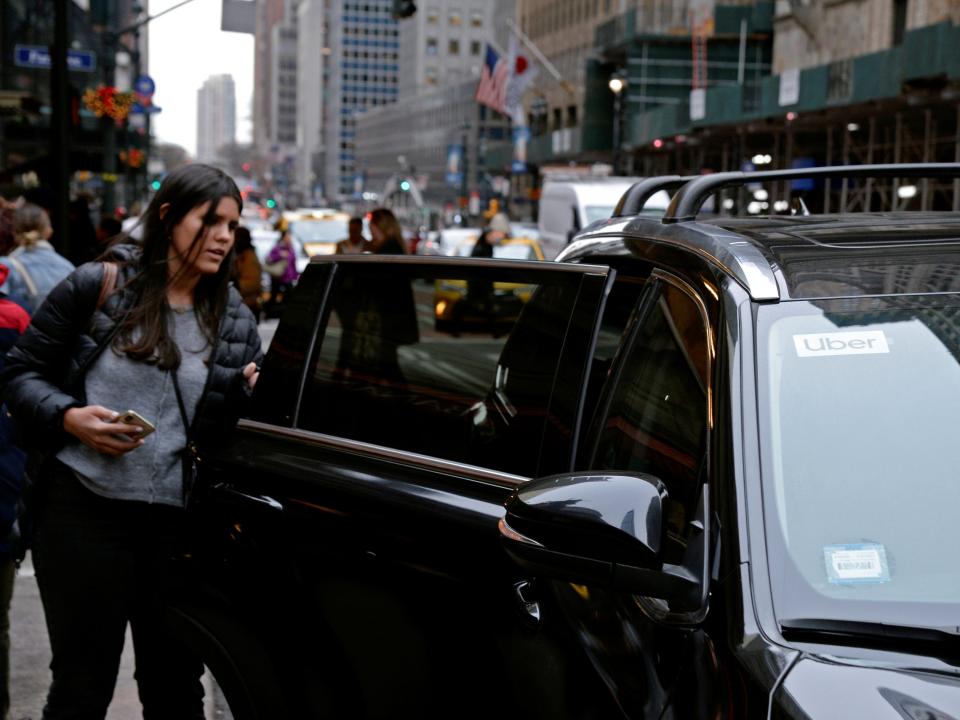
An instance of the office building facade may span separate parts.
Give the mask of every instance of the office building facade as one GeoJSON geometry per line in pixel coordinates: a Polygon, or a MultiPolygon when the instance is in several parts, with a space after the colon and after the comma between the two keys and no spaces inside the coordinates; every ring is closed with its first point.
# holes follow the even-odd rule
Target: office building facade
{"type": "Polygon", "coordinates": [[[214,75],[207,79],[198,91],[197,98],[197,161],[217,164],[220,160],[220,151],[224,146],[234,144],[236,140],[236,99],[235,84],[232,76],[228,74],[214,75]]]}
{"type": "Polygon", "coordinates": [[[427,0],[420,3],[418,11],[414,16],[400,22],[400,63],[403,68],[400,84],[400,96],[404,98],[477,77],[486,44],[493,38],[494,14],[496,3],[479,0],[427,0]]]}
{"type": "Polygon", "coordinates": [[[365,183],[361,169],[356,165],[356,138],[358,117],[365,111],[393,103],[398,98],[400,75],[400,43],[398,23],[392,16],[392,0],[335,0],[329,5],[326,23],[330,66],[339,70],[329,73],[325,96],[324,119],[324,157],[323,191],[328,200],[351,199],[363,192],[365,183]]]}

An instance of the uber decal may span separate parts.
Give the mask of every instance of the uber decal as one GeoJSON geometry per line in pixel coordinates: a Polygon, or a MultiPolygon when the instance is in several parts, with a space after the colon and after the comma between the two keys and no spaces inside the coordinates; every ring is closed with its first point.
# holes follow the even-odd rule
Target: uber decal
{"type": "Polygon", "coordinates": [[[793,335],[796,350],[799,357],[806,357],[873,354],[889,353],[889,349],[885,335],[882,331],[853,331],[849,332],[822,333],[793,335]]]}

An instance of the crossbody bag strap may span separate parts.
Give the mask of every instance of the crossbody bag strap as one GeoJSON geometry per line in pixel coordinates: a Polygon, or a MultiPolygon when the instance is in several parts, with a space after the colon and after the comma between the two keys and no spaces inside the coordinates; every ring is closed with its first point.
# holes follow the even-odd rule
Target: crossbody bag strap
{"type": "Polygon", "coordinates": [[[178,371],[171,368],[170,373],[185,433],[188,448],[192,448],[191,430],[186,409],[178,379],[178,371]]]}
{"type": "Polygon", "coordinates": [[[9,262],[14,266],[26,285],[31,298],[36,298],[39,293],[36,285],[23,263],[13,255],[8,255],[9,262]]]}
{"type": "Polygon", "coordinates": [[[196,476],[197,454],[196,446],[191,436],[191,428],[188,418],[185,405],[179,383],[177,369],[170,369],[170,373],[186,438],[186,444],[183,457],[183,498],[184,506],[187,506],[196,476]]]}

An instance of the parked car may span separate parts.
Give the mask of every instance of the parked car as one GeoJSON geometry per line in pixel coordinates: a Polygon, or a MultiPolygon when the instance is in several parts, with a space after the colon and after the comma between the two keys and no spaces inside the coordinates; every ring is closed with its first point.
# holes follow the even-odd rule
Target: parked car
{"type": "Polygon", "coordinates": [[[748,182],[866,175],[960,177],[958,164],[814,169],[703,176],[682,185],[663,219],[635,214],[595,222],[554,263],[415,256],[314,257],[274,336],[246,417],[226,447],[205,449],[191,509],[197,535],[180,563],[189,580],[171,599],[171,628],[192,643],[219,682],[236,718],[316,717],[731,718],[943,718],[960,716],[960,574],[949,550],[960,545],[957,421],[960,392],[960,215],[946,212],[696,219],[707,195],[748,182]],[[507,333],[456,337],[432,330],[431,292],[438,280],[530,285],[531,295],[507,333]]]}

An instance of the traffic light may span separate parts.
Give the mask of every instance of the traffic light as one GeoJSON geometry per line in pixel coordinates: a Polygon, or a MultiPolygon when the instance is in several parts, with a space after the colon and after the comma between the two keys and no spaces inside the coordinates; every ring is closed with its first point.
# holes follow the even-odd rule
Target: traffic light
{"type": "Polygon", "coordinates": [[[411,187],[409,180],[405,179],[399,183],[400,189],[405,192],[409,191],[411,187]]]}
{"type": "Polygon", "coordinates": [[[159,178],[155,178],[151,183],[151,189],[155,192],[159,190],[161,186],[161,181],[159,178]]]}
{"type": "Polygon", "coordinates": [[[274,209],[277,205],[276,201],[272,198],[268,198],[265,203],[266,207],[269,209],[274,209]]]}
{"type": "Polygon", "coordinates": [[[249,172],[251,168],[251,163],[245,161],[242,165],[242,170],[245,172],[249,172]]]}
{"type": "Polygon", "coordinates": [[[413,0],[393,0],[393,6],[392,15],[394,19],[399,19],[408,18],[415,14],[417,8],[413,0]]]}

